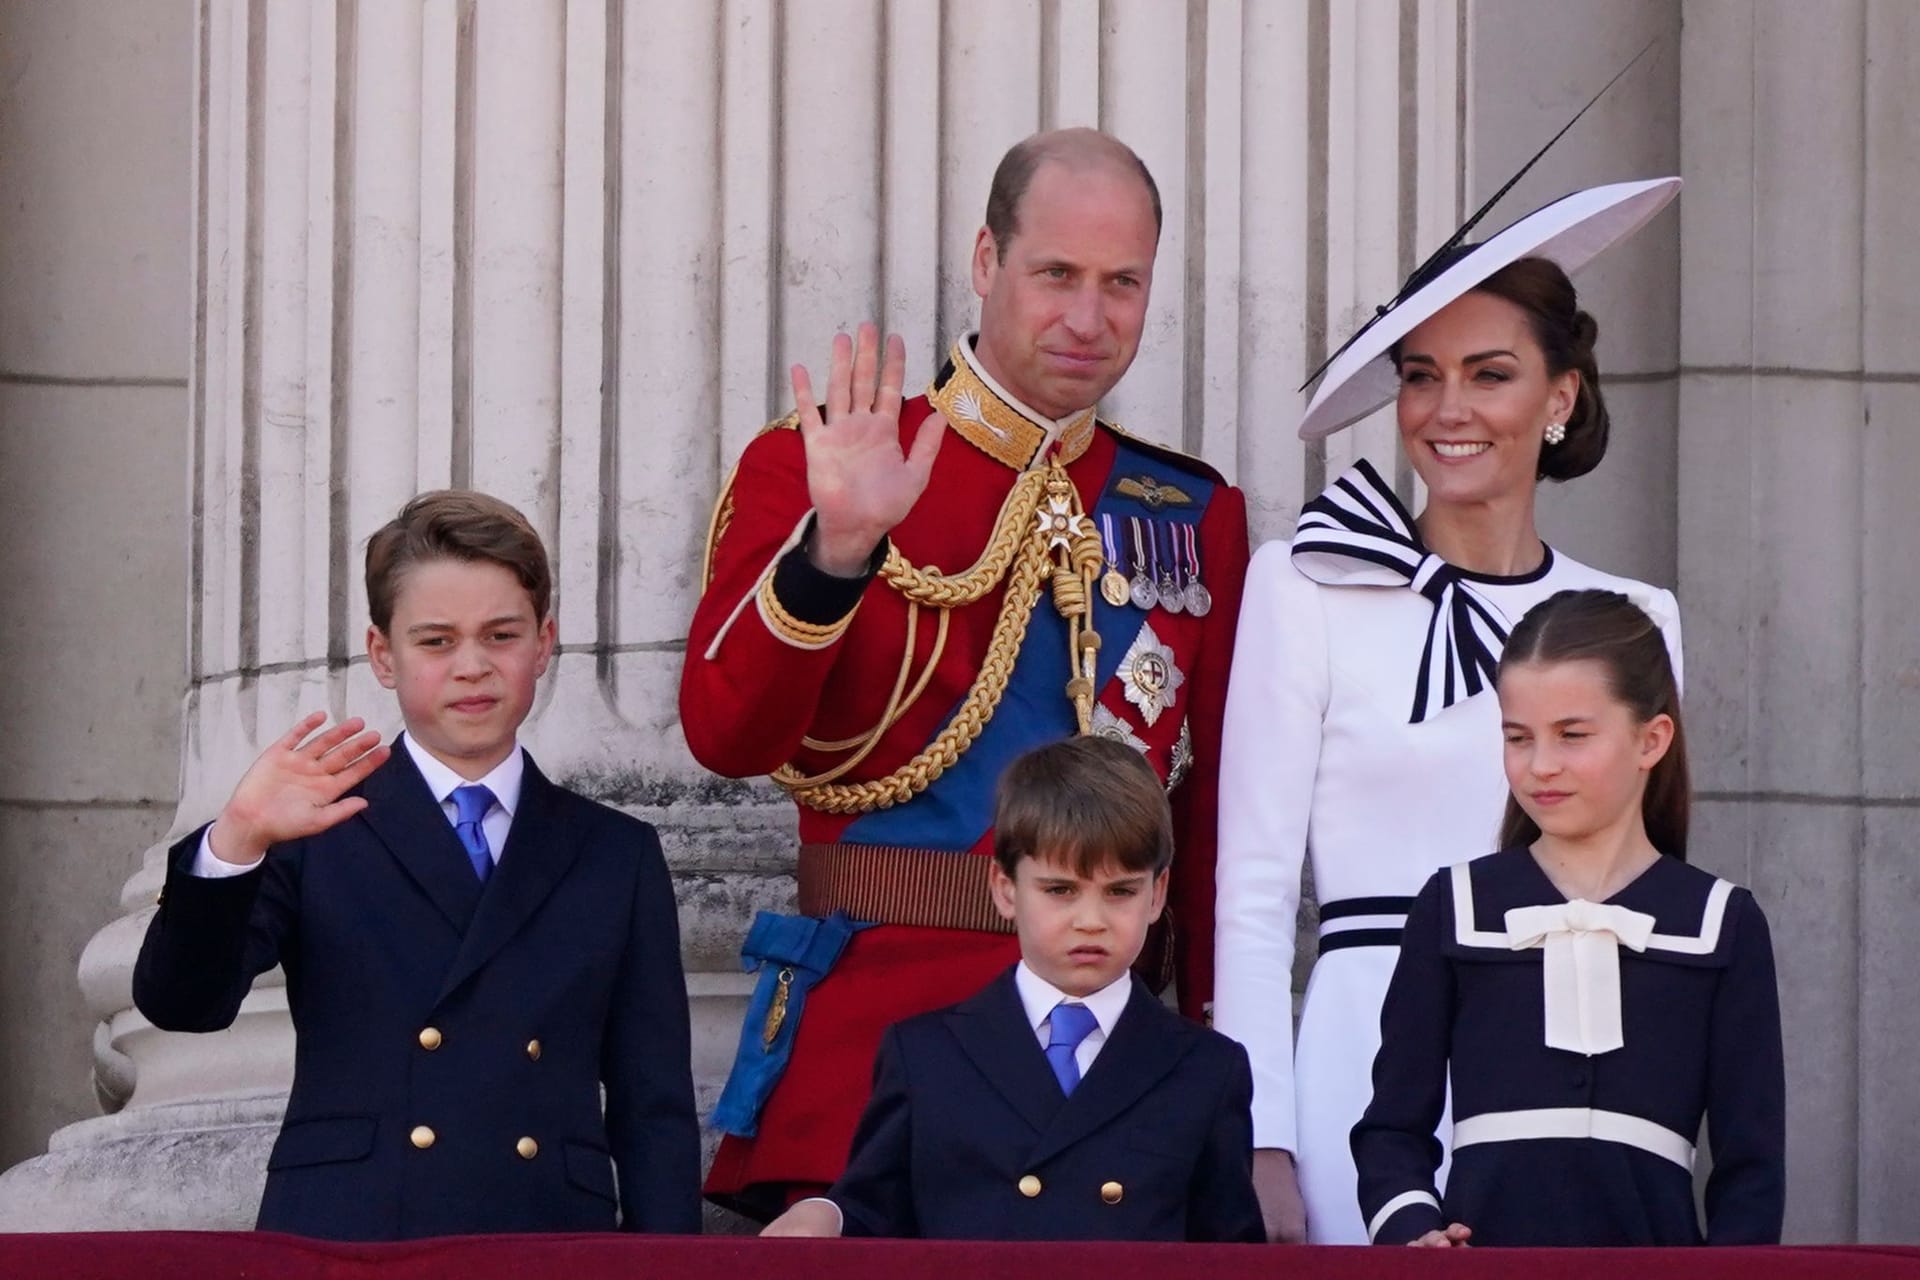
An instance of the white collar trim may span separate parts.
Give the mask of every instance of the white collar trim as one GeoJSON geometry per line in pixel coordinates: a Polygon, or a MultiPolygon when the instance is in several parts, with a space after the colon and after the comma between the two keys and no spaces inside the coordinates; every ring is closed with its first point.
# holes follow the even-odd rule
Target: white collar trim
{"type": "MultiPolygon", "coordinates": [[[[1646,949],[1696,956],[1710,955],[1717,949],[1733,884],[1718,877],[1709,891],[1700,931],[1697,935],[1650,934],[1646,949]]],[[[1472,882],[1468,863],[1457,863],[1450,870],[1453,895],[1455,935],[1459,946],[1507,951],[1511,949],[1508,933],[1504,930],[1490,931],[1476,929],[1472,882]]]]}

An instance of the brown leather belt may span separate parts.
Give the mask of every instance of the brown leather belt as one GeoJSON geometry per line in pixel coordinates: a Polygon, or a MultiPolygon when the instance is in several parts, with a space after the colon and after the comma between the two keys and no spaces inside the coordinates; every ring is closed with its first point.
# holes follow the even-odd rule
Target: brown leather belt
{"type": "Polygon", "coordinates": [[[799,912],[808,916],[826,916],[837,910],[861,921],[1010,934],[1015,932],[1013,923],[1001,917],[992,902],[988,886],[991,857],[917,848],[836,843],[801,845],[797,865],[799,912]]]}

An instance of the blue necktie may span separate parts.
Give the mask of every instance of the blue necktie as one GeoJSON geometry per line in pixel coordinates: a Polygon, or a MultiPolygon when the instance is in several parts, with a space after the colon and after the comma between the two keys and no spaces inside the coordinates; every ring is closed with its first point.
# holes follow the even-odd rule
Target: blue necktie
{"type": "Polygon", "coordinates": [[[1055,1007],[1050,1016],[1050,1040],[1044,1052],[1064,1094],[1070,1096],[1080,1081],[1081,1075],[1075,1056],[1078,1046],[1097,1025],[1096,1017],[1087,1006],[1063,1001],[1055,1007]]]}
{"type": "Polygon", "coordinates": [[[455,830],[470,859],[475,873],[484,885],[493,870],[493,858],[482,824],[483,818],[496,800],[490,789],[480,785],[467,785],[456,788],[451,795],[456,811],[455,830]]]}

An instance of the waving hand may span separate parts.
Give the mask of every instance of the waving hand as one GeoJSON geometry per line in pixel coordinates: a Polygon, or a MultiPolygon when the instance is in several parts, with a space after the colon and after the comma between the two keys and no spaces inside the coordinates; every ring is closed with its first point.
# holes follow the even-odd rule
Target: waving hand
{"type": "Polygon", "coordinates": [[[887,337],[884,363],[880,359],[877,327],[862,323],[856,341],[843,334],[835,336],[823,422],[806,366],[794,365],[791,374],[806,454],[809,496],[816,513],[816,527],[807,551],[816,568],[842,576],[858,576],[884,536],[906,516],[925,489],[948,422],[937,411],[922,422],[908,451],[900,449],[899,426],[905,363],[904,344],[896,334],[887,337]]]}
{"type": "Polygon", "coordinates": [[[322,832],[366,808],[366,799],[343,796],[386,760],[390,748],[380,745],[378,732],[366,731],[363,720],[353,717],[309,738],[328,718],[323,711],[308,715],[261,755],[242,778],[209,835],[213,854],[224,862],[244,864],[259,860],[270,845],[322,832]]]}

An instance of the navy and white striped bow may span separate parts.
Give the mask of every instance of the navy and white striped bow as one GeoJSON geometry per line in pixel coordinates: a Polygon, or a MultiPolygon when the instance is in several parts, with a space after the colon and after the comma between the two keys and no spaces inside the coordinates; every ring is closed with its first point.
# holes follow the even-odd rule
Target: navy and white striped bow
{"type": "Polygon", "coordinates": [[[1499,658],[1509,634],[1503,614],[1464,578],[1461,571],[1425,549],[1410,513],[1364,458],[1302,509],[1291,551],[1294,564],[1308,578],[1324,584],[1409,587],[1432,601],[1434,608],[1418,672],[1410,723],[1420,723],[1443,709],[1492,688],[1499,658]]]}

